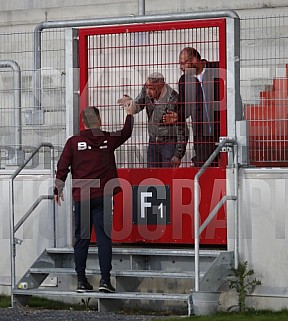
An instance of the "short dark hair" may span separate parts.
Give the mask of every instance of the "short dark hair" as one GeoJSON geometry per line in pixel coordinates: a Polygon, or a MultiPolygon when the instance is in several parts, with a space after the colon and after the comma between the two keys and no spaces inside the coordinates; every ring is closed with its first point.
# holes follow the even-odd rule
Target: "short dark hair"
{"type": "Polygon", "coordinates": [[[201,60],[201,56],[200,54],[195,48],[191,47],[186,47],[182,49],[181,52],[182,54],[182,52],[186,52],[189,59],[191,59],[195,57],[196,59],[200,61],[201,60]]]}
{"type": "Polygon", "coordinates": [[[95,125],[99,124],[101,118],[100,117],[100,113],[98,108],[93,106],[89,107],[86,107],[81,113],[81,117],[84,125],[88,128],[94,127],[95,125]]]}

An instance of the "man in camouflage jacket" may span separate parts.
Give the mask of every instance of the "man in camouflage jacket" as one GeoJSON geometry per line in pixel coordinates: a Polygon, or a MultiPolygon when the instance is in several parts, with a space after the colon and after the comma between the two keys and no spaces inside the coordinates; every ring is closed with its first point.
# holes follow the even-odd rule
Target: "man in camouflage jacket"
{"type": "MultiPolygon", "coordinates": [[[[188,130],[186,122],[177,124],[167,124],[163,123],[163,115],[168,111],[176,111],[179,98],[178,93],[165,82],[164,77],[161,73],[151,73],[148,77],[146,82],[141,91],[134,101],[134,113],[138,113],[145,109],[148,117],[148,127],[149,141],[147,153],[147,159],[148,167],[179,167],[181,163],[181,160],[185,153],[188,137],[188,130]]],[[[127,103],[131,103],[132,98],[126,95],[117,102],[124,107],[127,103]]]]}

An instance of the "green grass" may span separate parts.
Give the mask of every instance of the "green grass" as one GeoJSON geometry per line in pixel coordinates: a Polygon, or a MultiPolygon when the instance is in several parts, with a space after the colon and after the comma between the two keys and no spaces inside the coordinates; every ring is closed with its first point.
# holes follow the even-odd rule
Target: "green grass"
{"type": "Polygon", "coordinates": [[[72,304],[64,303],[60,301],[57,301],[49,299],[37,297],[32,296],[28,302],[27,301],[27,306],[34,308],[48,309],[59,310],[77,310],[81,311],[89,309],[93,311],[93,307],[89,305],[89,301],[82,299],[77,306],[77,304],[72,304]]]}
{"type": "MultiPolygon", "coordinates": [[[[288,321],[288,310],[279,311],[279,312],[265,311],[251,311],[243,313],[218,313],[208,316],[175,317],[171,317],[167,316],[164,321],[233,321],[288,321]]],[[[64,310],[76,310],[81,311],[88,309],[92,310],[94,308],[88,304],[90,302],[81,302],[77,305],[66,304],[62,302],[43,298],[35,297],[31,297],[26,306],[33,308],[43,309],[64,310]]],[[[10,296],[0,295],[0,308],[6,308],[11,306],[11,300],[10,296]]],[[[163,321],[163,317],[158,320],[156,315],[153,319],[153,321],[163,321]]]]}
{"type": "Polygon", "coordinates": [[[6,308],[11,306],[11,300],[10,296],[8,296],[0,295],[0,308],[6,308]]]}
{"type": "MultiPolygon", "coordinates": [[[[32,296],[28,301],[26,305],[29,307],[34,308],[42,309],[61,310],[76,310],[81,311],[89,309],[89,310],[93,310],[93,306],[89,304],[89,301],[82,299],[84,300],[79,301],[79,304],[67,304],[60,301],[51,300],[46,298],[34,297],[32,296]]],[[[6,296],[0,295],[0,308],[4,308],[11,307],[11,298],[10,296],[6,296]]]]}
{"type": "MultiPolygon", "coordinates": [[[[181,317],[173,317],[165,319],[165,321],[233,321],[271,321],[288,321],[288,310],[284,310],[279,312],[265,311],[253,311],[242,313],[217,313],[213,315],[207,316],[201,316],[181,317]]],[[[162,321],[156,318],[152,321],[162,321]]]]}

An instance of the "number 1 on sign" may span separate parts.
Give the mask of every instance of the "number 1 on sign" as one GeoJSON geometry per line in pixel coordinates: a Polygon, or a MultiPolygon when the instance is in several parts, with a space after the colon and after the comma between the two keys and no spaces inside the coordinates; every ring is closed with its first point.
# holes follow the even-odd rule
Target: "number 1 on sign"
{"type": "Polygon", "coordinates": [[[163,207],[163,203],[160,203],[160,206],[159,204],[158,208],[160,211],[160,218],[163,218],[164,216],[163,207]]]}

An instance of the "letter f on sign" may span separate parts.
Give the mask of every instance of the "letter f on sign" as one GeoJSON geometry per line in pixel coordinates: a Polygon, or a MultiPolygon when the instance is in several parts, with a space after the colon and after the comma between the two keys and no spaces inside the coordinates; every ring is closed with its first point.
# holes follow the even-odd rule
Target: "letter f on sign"
{"type": "Polygon", "coordinates": [[[146,198],[151,197],[152,197],[152,192],[141,192],[141,218],[145,218],[145,212],[146,214],[145,208],[152,207],[152,203],[150,202],[146,202],[146,198]]]}

